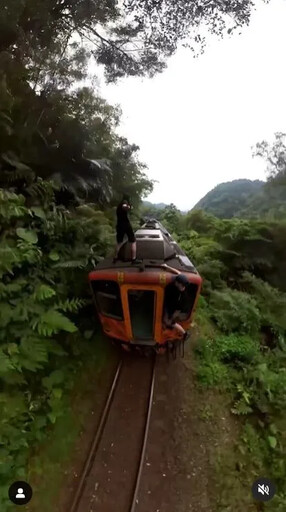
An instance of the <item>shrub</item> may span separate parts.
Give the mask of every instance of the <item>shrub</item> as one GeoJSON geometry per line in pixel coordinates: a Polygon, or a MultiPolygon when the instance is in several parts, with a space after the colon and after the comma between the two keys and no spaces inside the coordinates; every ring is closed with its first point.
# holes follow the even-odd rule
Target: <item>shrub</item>
{"type": "Polygon", "coordinates": [[[217,356],[221,361],[230,363],[239,361],[244,362],[250,362],[254,360],[259,353],[259,343],[251,337],[247,336],[242,336],[233,333],[227,336],[220,336],[216,337],[214,344],[217,356]]]}
{"type": "Polygon", "coordinates": [[[5,492],[0,498],[0,507],[3,511],[7,504],[6,490],[9,480],[25,478],[25,466],[30,447],[45,436],[46,429],[63,413],[63,392],[70,384],[80,349],[80,336],[78,332],[78,314],[89,299],[86,275],[98,258],[104,255],[109,243],[108,235],[110,231],[103,214],[90,207],[88,218],[81,212],[67,212],[53,202],[53,186],[45,181],[34,184],[35,206],[28,205],[23,196],[0,189],[0,217],[2,232],[0,244],[0,370],[0,401],[1,413],[0,436],[0,486],[5,492]],[[47,188],[43,200],[36,192],[36,185],[47,188]]]}
{"type": "Polygon", "coordinates": [[[280,291],[261,279],[259,279],[247,272],[244,272],[242,278],[242,283],[248,290],[251,293],[256,296],[257,306],[260,311],[262,326],[268,326],[277,332],[282,332],[286,330],[286,318],[285,314],[286,308],[286,294],[280,291]]]}
{"type": "Polygon", "coordinates": [[[236,332],[245,333],[256,333],[260,326],[260,315],[256,304],[256,300],[248,294],[236,290],[226,289],[222,291],[212,291],[210,299],[210,314],[222,331],[226,333],[236,332]]]}
{"type": "Polygon", "coordinates": [[[207,386],[216,386],[223,383],[227,381],[228,375],[228,370],[226,366],[218,360],[214,350],[214,342],[206,338],[202,338],[198,340],[195,351],[199,355],[200,359],[199,366],[197,372],[197,376],[199,381],[203,384],[207,386]]]}
{"type": "Polygon", "coordinates": [[[225,383],[228,377],[228,373],[227,369],[225,365],[216,360],[210,360],[200,364],[197,373],[197,377],[200,382],[205,385],[210,387],[219,385],[220,384],[225,383]]]}

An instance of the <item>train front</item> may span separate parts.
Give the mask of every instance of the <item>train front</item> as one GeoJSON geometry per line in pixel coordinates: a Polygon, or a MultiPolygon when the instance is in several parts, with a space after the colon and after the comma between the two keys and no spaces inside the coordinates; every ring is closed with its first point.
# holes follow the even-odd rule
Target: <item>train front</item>
{"type": "Polygon", "coordinates": [[[129,243],[123,246],[119,255],[120,259],[116,264],[112,264],[112,258],[108,258],[101,262],[94,271],[89,274],[89,279],[97,311],[104,333],[111,338],[118,341],[125,348],[149,346],[159,351],[169,343],[174,343],[181,338],[173,329],[166,328],[163,321],[164,311],[165,288],[174,278],[176,271],[182,272],[188,279],[189,283],[186,289],[186,309],[181,313],[179,322],[185,330],[189,329],[200,291],[202,280],[195,268],[185,254],[159,222],[154,220],[146,223],[135,233],[137,246],[137,257],[143,262],[132,266],[130,262],[131,257],[129,243]],[[167,270],[161,265],[168,264],[167,270]]]}

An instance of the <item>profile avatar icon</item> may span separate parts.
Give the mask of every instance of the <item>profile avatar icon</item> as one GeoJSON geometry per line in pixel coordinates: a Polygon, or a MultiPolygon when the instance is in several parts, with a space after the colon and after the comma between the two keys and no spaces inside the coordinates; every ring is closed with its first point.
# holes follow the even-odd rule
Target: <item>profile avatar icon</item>
{"type": "Polygon", "coordinates": [[[12,483],[8,491],[9,498],[11,502],[17,505],[25,505],[31,501],[33,493],[31,486],[26,482],[24,481],[17,481],[13,483],[12,483]]]}
{"type": "Polygon", "coordinates": [[[16,496],[17,499],[25,499],[25,495],[23,490],[22,488],[18,488],[18,492],[16,496]]]}

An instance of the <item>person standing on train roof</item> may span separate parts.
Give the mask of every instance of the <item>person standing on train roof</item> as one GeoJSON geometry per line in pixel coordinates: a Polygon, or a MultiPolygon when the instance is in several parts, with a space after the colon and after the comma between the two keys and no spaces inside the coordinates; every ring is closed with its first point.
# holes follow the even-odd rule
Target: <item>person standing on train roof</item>
{"type": "Polygon", "coordinates": [[[164,308],[164,316],[163,321],[167,328],[175,329],[178,333],[182,335],[184,342],[187,338],[189,333],[177,322],[178,319],[186,307],[186,289],[189,283],[187,277],[179,271],[163,263],[162,267],[168,269],[177,274],[177,276],[167,285],[165,289],[164,308]]]}
{"type": "Polygon", "coordinates": [[[133,229],[129,220],[128,215],[129,211],[131,210],[131,206],[129,198],[127,195],[124,195],[116,210],[117,219],[116,230],[116,239],[117,243],[115,256],[112,263],[116,263],[118,260],[118,255],[121,248],[124,242],[124,236],[126,235],[128,238],[128,242],[131,243],[131,247],[132,263],[139,263],[136,257],[136,241],[133,229]]]}

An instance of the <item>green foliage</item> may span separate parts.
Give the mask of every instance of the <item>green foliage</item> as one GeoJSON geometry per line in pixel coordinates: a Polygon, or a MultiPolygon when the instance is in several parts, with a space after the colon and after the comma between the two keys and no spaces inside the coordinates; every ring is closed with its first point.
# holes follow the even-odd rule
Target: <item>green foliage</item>
{"type": "Polygon", "coordinates": [[[24,216],[27,212],[27,208],[24,206],[25,200],[24,196],[16,194],[7,190],[0,189],[0,211],[1,223],[10,221],[11,218],[15,217],[20,217],[24,216]]]}
{"type": "MultiPolygon", "coordinates": [[[[152,183],[144,173],[145,166],[138,160],[137,153],[139,148],[131,144],[123,137],[117,135],[116,130],[119,120],[119,113],[117,108],[109,106],[105,101],[95,95],[92,89],[85,87],[69,92],[58,91],[53,87],[49,94],[45,90],[40,96],[31,85],[29,77],[25,75],[9,77],[9,67],[6,81],[2,85],[13,100],[10,107],[10,113],[13,129],[2,141],[0,148],[0,187],[4,188],[15,187],[20,191],[34,198],[39,196],[48,203],[51,195],[55,191],[51,188],[57,184],[57,202],[73,206],[87,200],[102,206],[118,201],[123,191],[130,191],[136,203],[142,195],[152,191],[152,183]],[[25,89],[19,87],[19,80],[25,83],[25,89]],[[35,182],[35,176],[43,178],[35,182]]],[[[33,204],[33,214],[43,219],[43,213],[37,204],[33,204]]],[[[19,231],[19,236],[28,238],[24,232],[19,231]]]]}
{"type": "Polygon", "coordinates": [[[229,392],[232,397],[231,412],[241,420],[242,428],[241,440],[238,445],[238,456],[240,471],[249,471],[250,460],[254,478],[263,473],[272,475],[278,487],[279,502],[284,503],[283,490],[286,472],[286,467],[284,458],[285,444],[285,418],[283,404],[286,385],[286,350],[275,349],[273,353],[269,350],[265,352],[259,348],[259,342],[250,337],[234,335],[224,336],[218,334],[212,342],[206,338],[200,339],[196,349],[199,359],[197,374],[199,382],[208,387],[219,387],[229,392]]]}
{"type": "Polygon", "coordinates": [[[261,321],[261,325],[268,326],[275,331],[279,333],[285,331],[286,327],[286,320],[285,316],[286,304],[286,294],[281,292],[266,282],[261,279],[259,279],[249,273],[245,272],[242,277],[243,286],[248,289],[251,293],[257,297],[256,302],[260,311],[261,321]]]}
{"type": "Polygon", "coordinates": [[[235,400],[234,407],[231,408],[231,412],[236,415],[246,415],[252,412],[252,408],[248,405],[247,398],[244,397],[240,399],[236,401],[235,400]]]}
{"type": "MultiPolygon", "coordinates": [[[[0,465],[0,477],[3,489],[7,488],[8,482],[25,475],[25,468],[30,449],[35,443],[44,439],[47,428],[63,413],[63,395],[71,380],[74,370],[79,363],[80,345],[78,335],[79,326],[85,330],[89,323],[79,316],[89,300],[86,275],[97,259],[103,257],[110,246],[111,225],[95,205],[90,204],[88,218],[81,210],[66,211],[60,206],[56,206],[55,191],[51,184],[40,181],[35,181],[31,196],[27,197],[8,190],[0,189],[1,238],[0,243],[1,260],[0,269],[2,279],[0,285],[0,397],[1,407],[0,448],[5,447],[5,462],[0,465]]],[[[6,495],[0,495],[1,508],[5,509],[7,501],[6,495]]]]}
{"type": "Polygon", "coordinates": [[[260,316],[256,301],[253,297],[246,293],[235,290],[226,289],[222,291],[215,291],[211,292],[210,301],[210,315],[216,322],[219,328],[224,332],[229,333],[233,332],[248,333],[253,333],[257,332],[260,326],[260,316]]]}
{"type": "Polygon", "coordinates": [[[285,140],[286,136],[285,133],[277,132],[274,137],[274,141],[272,144],[267,142],[265,140],[261,142],[256,144],[254,151],[254,155],[261,157],[265,160],[267,164],[267,168],[268,176],[269,180],[272,185],[282,187],[286,185],[286,169],[285,165],[286,147],[285,140]]]}
{"type": "Polygon", "coordinates": [[[197,377],[200,383],[208,387],[217,387],[231,399],[230,411],[241,422],[242,436],[237,448],[237,461],[242,477],[250,472],[252,480],[263,474],[271,474],[277,485],[278,493],[272,510],[284,511],[285,506],[284,484],[286,475],[285,454],[285,414],[283,405],[286,386],[286,332],[285,317],[286,305],[285,292],[286,230],[285,221],[270,221],[233,219],[229,220],[212,220],[198,212],[192,212],[200,222],[197,233],[187,231],[181,235],[182,245],[196,264],[204,280],[202,293],[195,320],[201,336],[196,351],[198,360],[197,377]]]}
{"type": "Polygon", "coordinates": [[[183,217],[181,213],[175,205],[171,203],[171,204],[165,207],[161,212],[160,216],[160,220],[169,232],[176,236],[176,234],[180,233],[181,230],[182,220],[183,217]]]}
{"type": "Polygon", "coordinates": [[[201,234],[210,234],[215,230],[218,223],[217,219],[214,216],[207,213],[201,209],[196,210],[192,210],[185,216],[184,223],[185,229],[193,230],[201,234]]]}
{"type": "Polygon", "coordinates": [[[56,84],[66,90],[75,81],[84,80],[87,74],[88,59],[91,55],[97,64],[103,65],[107,79],[111,81],[123,76],[151,76],[165,68],[165,60],[176,52],[180,40],[188,45],[196,54],[203,51],[206,39],[196,31],[201,24],[211,32],[220,35],[234,31],[236,27],[248,23],[253,5],[251,0],[243,3],[236,1],[226,5],[217,4],[214,0],[205,5],[201,0],[196,0],[191,6],[187,0],[176,3],[168,0],[163,4],[150,0],[147,4],[137,1],[126,0],[120,4],[114,0],[101,3],[84,0],[74,3],[59,3],[55,0],[48,3],[30,1],[24,10],[21,2],[3,0],[0,20],[1,28],[0,49],[10,54],[14,48],[28,65],[31,77],[37,84],[42,85],[47,81],[50,86],[56,84]]]}
{"type": "Polygon", "coordinates": [[[241,439],[243,443],[241,448],[244,453],[247,451],[250,455],[252,459],[254,465],[257,471],[263,471],[263,463],[269,456],[270,452],[268,443],[266,444],[263,437],[251,423],[246,422],[242,432],[241,439]]]}
{"type": "Polygon", "coordinates": [[[199,367],[197,372],[197,376],[199,380],[203,385],[211,387],[214,386],[225,385],[227,381],[228,377],[228,371],[225,365],[220,362],[215,356],[213,345],[215,343],[206,339],[200,339],[197,346],[196,351],[200,356],[202,363],[199,367]]]}
{"type": "Polygon", "coordinates": [[[259,353],[259,344],[252,337],[248,336],[243,336],[232,333],[228,336],[220,336],[216,337],[215,342],[215,352],[219,360],[229,363],[244,362],[251,362],[256,359],[259,353]]]}
{"type": "Polygon", "coordinates": [[[227,368],[222,364],[218,361],[206,361],[203,366],[202,364],[198,370],[197,375],[200,382],[205,385],[213,387],[221,384],[225,382],[228,376],[227,368]]]}
{"type": "Polygon", "coordinates": [[[17,228],[16,233],[18,237],[31,244],[36,244],[38,240],[37,234],[34,232],[33,231],[22,228],[17,228]]]}
{"type": "Polygon", "coordinates": [[[77,329],[75,325],[67,318],[56,310],[51,309],[47,311],[38,319],[32,324],[32,328],[37,331],[41,335],[50,336],[62,330],[68,332],[75,332],[77,329]]]}

